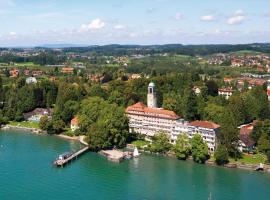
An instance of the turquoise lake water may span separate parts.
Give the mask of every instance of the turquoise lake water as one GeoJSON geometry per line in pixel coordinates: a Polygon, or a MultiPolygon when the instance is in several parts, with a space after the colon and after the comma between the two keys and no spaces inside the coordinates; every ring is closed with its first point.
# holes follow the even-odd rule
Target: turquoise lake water
{"type": "Polygon", "coordinates": [[[68,200],[101,199],[156,200],[178,199],[189,200],[207,200],[210,195],[212,200],[266,200],[270,199],[270,174],[261,173],[242,170],[235,170],[195,164],[191,161],[184,162],[171,158],[148,155],[143,155],[136,159],[132,159],[119,164],[109,162],[103,157],[97,154],[89,152],[63,169],[53,167],[52,162],[59,154],[68,151],[77,150],[81,146],[76,142],[69,141],[52,136],[40,136],[26,133],[10,131],[4,132],[3,130],[0,134],[0,200],[68,200]]]}

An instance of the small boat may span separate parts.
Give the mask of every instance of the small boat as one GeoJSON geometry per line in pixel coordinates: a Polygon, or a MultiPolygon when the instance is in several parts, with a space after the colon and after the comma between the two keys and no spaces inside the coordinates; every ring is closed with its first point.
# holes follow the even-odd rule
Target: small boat
{"type": "Polygon", "coordinates": [[[137,148],[137,147],[134,148],[133,157],[138,157],[140,154],[137,148]]]}
{"type": "Polygon", "coordinates": [[[58,156],[58,160],[64,160],[68,158],[73,154],[69,152],[65,152],[67,153],[61,154],[58,156]]]}

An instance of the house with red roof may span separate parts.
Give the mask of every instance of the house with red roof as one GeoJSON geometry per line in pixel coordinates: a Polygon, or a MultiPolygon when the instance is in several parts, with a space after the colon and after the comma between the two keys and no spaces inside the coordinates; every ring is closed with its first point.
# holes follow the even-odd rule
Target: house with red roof
{"type": "Polygon", "coordinates": [[[240,131],[239,132],[239,144],[238,149],[242,152],[252,152],[254,149],[255,145],[255,141],[251,138],[251,134],[256,123],[256,121],[251,122],[253,123],[245,124],[239,127],[240,131]]]}
{"type": "Polygon", "coordinates": [[[70,127],[72,131],[73,132],[74,132],[79,129],[79,124],[78,119],[79,118],[75,117],[71,120],[71,124],[70,127]]]}
{"type": "Polygon", "coordinates": [[[70,67],[65,67],[61,69],[61,72],[64,74],[73,74],[74,72],[74,68],[70,67]]]}
{"type": "Polygon", "coordinates": [[[230,87],[227,88],[222,88],[218,89],[218,94],[225,97],[225,99],[229,99],[230,95],[231,97],[234,92],[234,90],[230,87]]]}

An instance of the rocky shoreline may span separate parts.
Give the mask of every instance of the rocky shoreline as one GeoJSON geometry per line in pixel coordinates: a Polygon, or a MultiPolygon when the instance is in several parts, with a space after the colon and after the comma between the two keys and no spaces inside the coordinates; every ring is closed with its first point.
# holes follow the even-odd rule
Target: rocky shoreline
{"type": "Polygon", "coordinates": [[[46,131],[44,131],[40,129],[36,128],[32,128],[20,126],[6,125],[5,125],[0,128],[3,130],[17,130],[26,131],[30,131],[31,133],[38,134],[47,134],[46,131]]]}

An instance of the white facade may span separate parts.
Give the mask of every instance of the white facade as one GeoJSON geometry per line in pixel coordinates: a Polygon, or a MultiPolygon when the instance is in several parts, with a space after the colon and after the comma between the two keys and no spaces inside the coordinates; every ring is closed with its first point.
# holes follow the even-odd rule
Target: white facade
{"type": "Polygon", "coordinates": [[[267,85],[267,93],[268,99],[270,102],[270,80],[268,80],[267,85]]]}
{"type": "MultiPolygon", "coordinates": [[[[175,144],[176,141],[179,134],[183,133],[187,134],[190,139],[196,134],[200,134],[204,141],[207,143],[209,151],[212,152],[216,149],[216,139],[219,127],[219,125],[206,121],[201,121],[187,122],[182,119],[172,111],[162,109],[153,107],[146,106],[142,103],[139,102],[134,105],[130,106],[126,109],[126,113],[129,119],[129,126],[130,132],[134,131],[135,132],[146,136],[151,137],[158,133],[163,132],[169,135],[170,143],[175,144]]],[[[152,105],[153,95],[149,95],[149,88],[155,87],[149,84],[148,93],[148,104],[152,105]]],[[[150,94],[153,94],[153,89],[151,92],[150,94]]]]}
{"type": "Polygon", "coordinates": [[[37,83],[37,79],[34,77],[29,77],[26,79],[26,83],[29,84],[36,84],[37,83]]]}
{"type": "Polygon", "coordinates": [[[231,95],[232,97],[233,91],[232,89],[219,89],[218,92],[219,95],[224,96],[227,101],[231,95]]]}

